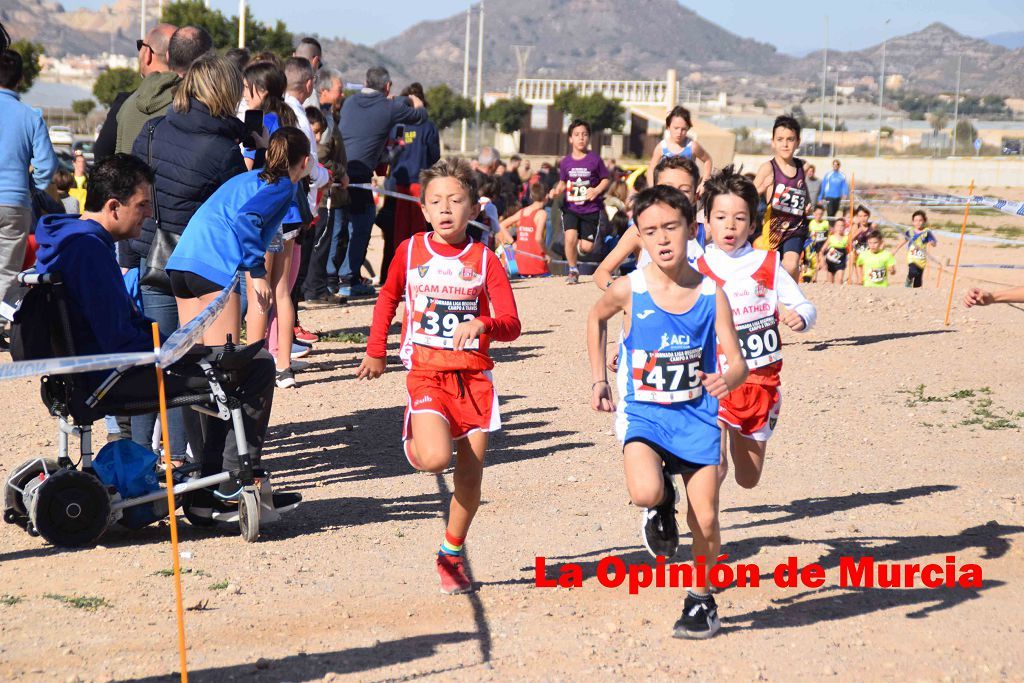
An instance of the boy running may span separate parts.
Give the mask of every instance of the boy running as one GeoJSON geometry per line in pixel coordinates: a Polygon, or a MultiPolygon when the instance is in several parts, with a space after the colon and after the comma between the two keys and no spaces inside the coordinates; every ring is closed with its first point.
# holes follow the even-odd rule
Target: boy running
{"type": "Polygon", "coordinates": [[[686,158],[699,160],[703,170],[702,177],[709,177],[712,171],[712,159],[705,149],[696,141],[689,138],[688,133],[693,128],[690,111],[683,106],[675,106],[666,117],[666,128],[667,138],[657,145],[648,164],[647,176],[648,182],[652,185],[658,184],[656,178],[656,168],[662,159],[681,156],[686,158]]]}
{"type": "Polygon", "coordinates": [[[828,219],[824,217],[825,209],[821,204],[817,204],[814,208],[812,217],[808,225],[811,241],[814,246],[814,251],[819,251],[825,242],[830,231],[830,227],[828,219]]]}
{"type": "Polygon", "coordinates": [[[889,276],[896,273],[894,254],[885,248],[881,233],[874,228],[865,233],[866,247],[857,258],[856,264],[861,271],[864,287],[889,287],[889,276]]]}
{"type": "Polygon", "coordinates": [[[897,247],[893,253],[897,253],[905,244],[908,250],[907,256],[908,270],[905,287],[918,288],[922,286],[923,276],[928,260],[927,249],[928,245],[937,245],[937,241],[932,232],[926,228],[927,224],[927,214],[922,210],[917,210],[912,214],[913,229],[903,232],[903,240],[897,247]]]}
{"type": "MultiPolygon", "coordinates": [[[[602,290],[606,290],[613,281],[613,274],[630,256],[637,255],[637,269],[642,268],[651,262],[651,257],[642,247],[639,231],[633,223],[622,236],[614,248],[604,259],[595,271],[593,281],[602,290]]],[[[671,186],[683,193],[693,206],[696,201],[696,189],[700,182],[700,173],[695,162],[690,158],[682,156],[666,156],[660,160],[654,170],[655,185],[671,186]]],[[[692,266],[703,252],[705,237],[704,224],[697,224],[697,229],[687,244],[687,257],[692,266]]]]}
{"type": "Polygon", "coordinates": [[[854,212],[853,220],[850,229],[850,247],[852,254],[851,273],[853,284],[862,284],[864,275],[858,263],[859,256],[868,250],[867,235],[875,226],[870,220],[871,211],[865,206],[859,205],[854,212]]]}
{"type": "Polygon", "coordinates": [[[845,272],[847,265],[849,246],[849,236],[846,229],[846,220],[842,217],[837,217],[834,222],[829,235],[820,253],[826,264],[827,280],[830,284],[835,284],[837,280],[839,284],[843,284],[845,272]]]}
{"type": "Polygon", "coordinates": [[[510,284],[498,258],[481,244],[466,237],[467,222],[480,211],[477,188],[470,165],[467,161],[450,157],[421,172],[423,213],[434,232],[417,234],[400,245],[374,309],[367,350],[356,378],[375,379],[385,371],[387,332],[400,300],[405,302],[400,358],[409,372],[407,379],[408,400],[403,429],[404,450],[409,463],[417,470],[441,473],[451,461],[454,440],[457,456],[448,524],[436,561],[442,593],[451,594],[469,592],[473,586],[463,566],[463,545],[480,500],[482,469],[489,433],[500,428],[498,401],[490,370],[495,366],[488,353],[490,341],[514,341],[522,331],[510,284]]]}
{"type": "MultiPolygon", "coordinates": [[[[717,422],[718,400],[742,383],[747,374],[726,297],[711,279],[703,277],[686,262],[686,245],[695,210],[683,194],[673,188],[658,186],[640,192],[634,200],[634,215],[644,248],[652,256],[652,263],[614,282],[592,308],[587,326],[588,350],[592,373],[592,408],[606,413],[616,410],[605,369],[608,319],[623,311],[624,317],[617,382],[620,399],[615,427],[623,448],[626,483],[632,502],[642,508],[642,541],[652,555],[671,557],[678,546],[679,536],[674,509],[676,493],[671,474],[682,474],[688,503],[687,521],[692,534],[694,563],[705,566],[717,556],[720,546],[717,473],[720,433],[717,422]],[[716,333],[720,351],[729,361],[730,370],[717,374],[716,333]]],[[[715,601],[707,587],[689,590],[674,630],[675,637],[710,638],[720,627],[715,601]]]]}
{"type": "Polygon", "coordinates": [[[545,234],[547,219],[547,213],[544,208],[546,193],[542,185],[533,182],[529,189],[530,205],[517,211],[501,222],[497,239],[507,246],[515,246],[516,262],[519,275],[525,277],[545,276],[549,274],[548,267],[549,258],[545,246],[545,234]],[[515,239],[508,229],[515,225],[515,239]]]}
{"type": "MultiPolygon", "coordinates": [[[[729,166],[705,182],[704,209],[712,241],[697,264],[700,272],[714,280],[728,298],[742,354],[749,372],[745,383],[719,402],[718,420],[729,434],[729,448],[735,468],[735,480],[743,488],[752,488],[758,484],[763,469],[767,444],[777,426],[781,405],[780,375],[782,366],[780,323],[799,333],[811,329],[816,319],[816,308],[804,296],[796,282],[781,266],[778,252],[753,249],[748,243],[759,195],[753,184],[729,166]]],[[[720,486],[728,472],[728,461],[723,454],[719,475],[720,486]]],[[[732,363],[724,355],[719,359],[724,369],[732,363]]]]}
{"type": "Polygon", "coordinates": [[[782,115],[774,121],[771,143],[774,157],[760,166],[754,181],[759,195],[764,197],[767,203],[762,231],[755,244],[758,249],[774,250],[780,253],[783,266],[793,280],[797,277],[800,257],[808,231],[806,213],[811,200],[808,194],[804,169],[804,161],[794,156],[800,141],[801,126],[792,116],[782,115]]]}
{"type": "Polygon", "coordinates": [[[560,162],[558,183],[551,191],[548,197],[553,198],[565,191],[562,219],[565,253],[568,269],[567,283],[574,284],[579,282],[578,259],[580,254],[590,254],[599,235],[601,218],[604,214],[602,196],[610,184],[609,173],[603,161],[597,153],[589,149],[591,133],[590,123],[575,119],[568,128],[568,136],[572,151],[560,162]]]}

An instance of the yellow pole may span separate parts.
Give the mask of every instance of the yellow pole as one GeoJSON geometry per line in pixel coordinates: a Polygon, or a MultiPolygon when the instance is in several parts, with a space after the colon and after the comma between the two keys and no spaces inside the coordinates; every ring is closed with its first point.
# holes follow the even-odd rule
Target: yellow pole
{"type": "MultiPolygon", "coordinates": [[[[155,363],[159,400],[160,418],[164,456],[165,474],[165,483],[167,491],[174,579],[181,683],[188,683],[186,652],[179,550],[173,489],[172,465],[170,452],[166,396],[163,375],[159,363],[155,363]]],[[[160,346],[159,328],[154,321],[152,328],[155,352],[159,352],[160,346]]]]}
{"type": "Polygon", "coordinates": [[[958,243],[954,268],[947,306],[944,326],[948,326],[950,322],[951,309],[958,272],[961,254],[970,207],[974,189],[974,180],[972,179],[965,208],[961,231],[958,243]]]}
{"type": "Polygon", "coordinates": [[[847,259],[847,269],[846,273],[847,284],[852,284],[853,270],[856,266],[855,257],[853,259],[853,245],[854,241],[853,228],[853,222],[855,206],[855,174],[851,174],[849,209],[847,259]]]}

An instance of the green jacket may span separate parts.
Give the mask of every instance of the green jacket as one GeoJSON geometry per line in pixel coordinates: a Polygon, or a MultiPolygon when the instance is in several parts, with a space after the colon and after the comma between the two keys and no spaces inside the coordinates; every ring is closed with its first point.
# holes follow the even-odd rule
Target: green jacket
{"type": "Polygon", "coordinates": [[[130,154],[134,143],[145,123],[151,119],[165,114],[172,101],[174,93],[181,79],[175,72],[160,72],[151,74],[144,79],[138,89],[125,100],[117,116],[117,134],[115,152],[130,154]]]}

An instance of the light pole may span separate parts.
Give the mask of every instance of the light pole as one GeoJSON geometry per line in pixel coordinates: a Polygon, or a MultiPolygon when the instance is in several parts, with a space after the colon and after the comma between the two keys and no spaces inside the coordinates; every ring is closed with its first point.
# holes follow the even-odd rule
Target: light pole
{"type": "MultiPolygon", "coordinates": [[[[878,119],[878,132],[876,140],[876,158],[880,157],[880,146],[882,131],[881,132],[882,122],[882,110],[884,98],[885,80],[885,68],[887,41],[887,35],[883,42],[882,51],[881,68],[879,86],[878,119]]],[[[885,22],[885,26],[889,25],[890,21],[888,18],[885,22]]]]}
{"type": "Polygon", "coordinates": [[[140,7],[140,38],[145,41],[146,35],[146,17],[147,5],[146,0],[141,0],[140,7]]]}
{"type": "Polygon", "coordinates": [[[482,145],[481,116],[482,104],[483,50],[484,22],[484,1],[481,0],[479,14],[478,37],[478,53],[476,81],[475,121],[476,125],[477,149],[479,151],[482,145]]]}
{"type": "Polygon", "coordinates": [[[238,48],[245,48],[246,32],[245,28],[246,22],[246,0],[239,0],[239,14],[238,37],[238,48]]]}
{"type": "Polygon", "coordinates": [[[831,157],[834,158],[838,155],[836,142],[838,133],[837,128],[838,87],[839,79],[839,75],[837,72],[834,90],[833,105],[832,128],[833,133],[832,138],[831,153],[831,157]]]}
{"type": "Polygon", "coordinates": [[[954,118],[952,138],[952,144],[951,155],[956,157],[957,151],[957,137],[958,111],[961,79],[962,53],[958,57],[958,64],[956,84],[956,93],[954,103],[954,118]]]}
{"type": "Polygon", "coordinates": [[[828,16],[824,17],[824,26],[825,30],[824,37],[823,65],[821,99],[821,108],[818,135],[819,145],[823,139],[826,102],[826,88],[828,61],[828,31],[829,25],[828,16]]]}
{"type": "MultiPolygon", "coordinates": [[[[471,37],[471,8],[467,8],[466,17],[463,78],[462,93],[463,98],[468,99],[469,89],[469,74],[471,37]]],[[[466,153],[467,126],[468,122],[464,117],[461,122],[461,129],[460,152],[466,153]]]]}

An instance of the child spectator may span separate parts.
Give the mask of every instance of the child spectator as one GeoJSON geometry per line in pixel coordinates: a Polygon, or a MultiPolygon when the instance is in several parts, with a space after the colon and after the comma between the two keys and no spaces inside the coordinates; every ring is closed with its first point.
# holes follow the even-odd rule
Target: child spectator
{"type": "Polygon", "coordinates": [[[66,214],[81,214],[81,205],[78,199],[70,195],[70,192],[74,187],[75,182],[72,174],[65,170],[60,169],[53,175],[53,183],[58,193],[58,197],[64,208],[66,214]]]}

